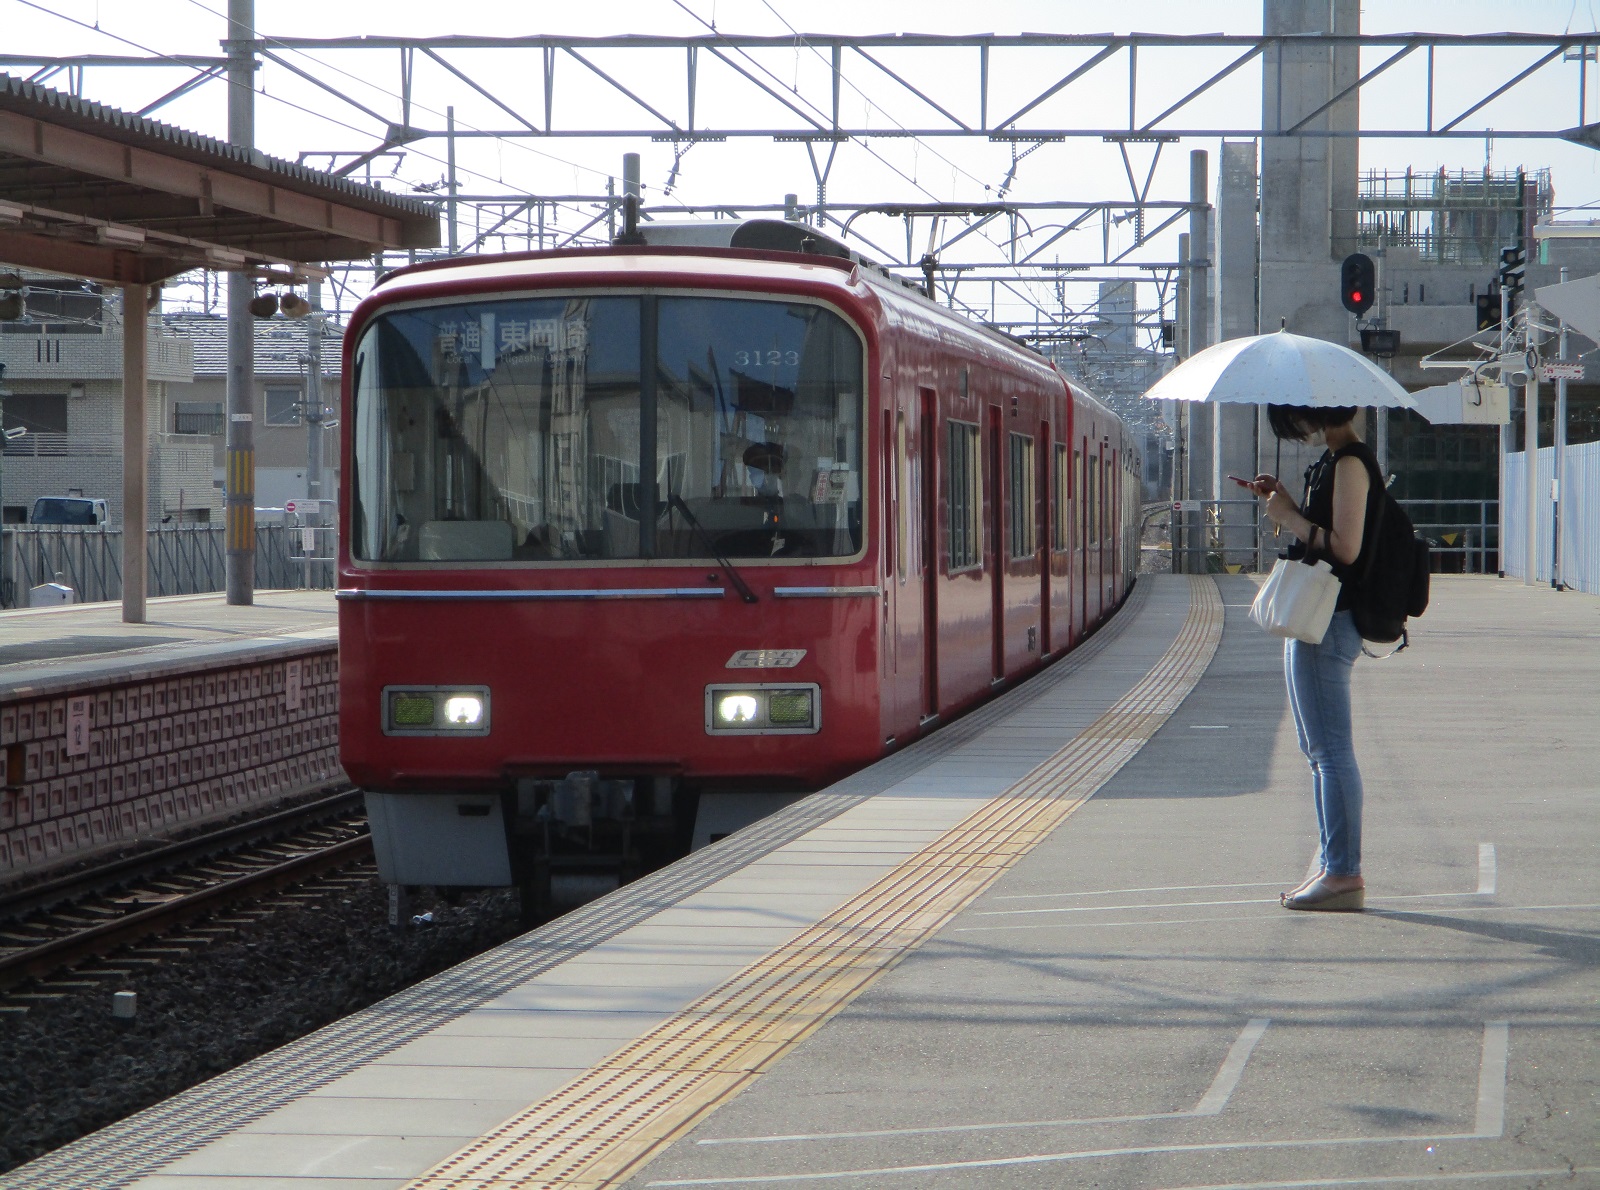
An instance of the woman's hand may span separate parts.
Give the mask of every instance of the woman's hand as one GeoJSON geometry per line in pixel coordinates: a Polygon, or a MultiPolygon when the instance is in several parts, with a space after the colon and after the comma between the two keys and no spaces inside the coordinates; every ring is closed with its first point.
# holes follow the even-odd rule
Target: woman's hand
{"type": "Polygon", "coordinates": [[[1261,497],[1269,497],[1278,492],[1286,499],[1291,498],[1288,490],[1277,477],[1269,473],[1261,473],[1245,485],[1257,495],[1261,497]]]}
{"type": "Polygon", "coordinates": [[[1298,523],[1304,523],[1305,519],[1294,501],[1280,485],[1269,495],[1264,511],[1269,520],[1279,527],[1292,527],[1298,523]]]}

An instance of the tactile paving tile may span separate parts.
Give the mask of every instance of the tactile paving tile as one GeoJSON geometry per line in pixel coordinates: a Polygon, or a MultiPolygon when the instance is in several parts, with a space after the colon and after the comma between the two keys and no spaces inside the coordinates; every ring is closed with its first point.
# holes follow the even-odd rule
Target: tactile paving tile
{"type": "Polygon", "coordinates": [[[10,1177],[26,1176],[30,1190],[116,1190],[389,1053],[616,935],[798,838],[973,741],[995,722],[1049,695],[1122,636],[1148,603],[1153,583],[1137,583],[1118,613],[1066,657],[1010,691],[897,753],[718,842],[452,970],[448,979],[433,979],[18,1168],[10,1177]]]}
{"type": "Polygon", "coordinates": [[[1210,577],[1192,577],[1189,612],[1172,645],[1143,679],[1096,722],[1007,790],[789,943],[752,964],[675,1016],[412,1182],[407,1190],[530,1189],[615,1186],[839,1011],[870,984],[926,941],[1100,788],[1148,740],[1199,681],[1220,643],[1224,619],[1220,593],[1210,577]]]}

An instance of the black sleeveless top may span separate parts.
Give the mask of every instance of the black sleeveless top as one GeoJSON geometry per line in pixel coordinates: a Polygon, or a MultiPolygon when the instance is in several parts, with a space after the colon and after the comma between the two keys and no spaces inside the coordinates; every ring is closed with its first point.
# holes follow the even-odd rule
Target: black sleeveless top
{"type": "MultiPolygon", "coordinates": [[[[1325,531],[1319,536],[1316,557],[1327,560],[1342,584],[1335,611],[1347,610],[1352,606],[1355,585],[1350,576],[1362,573],[1372,546],[1374,512],[1382,490],[1371,483],[1372,474],[1379,470],[1376,457],[1367,444],[1358,440],[1336,451],[1326,451],[1306,470],[1304,496],[1300,508],[1307,519],[1325,531]],[[1324,546],[1325,534],[1333,525],[1335,470],[1337,461],[1347,455],[1362,459],[1368,470],[1369,480],[1362,546],[1355,563],[1347,566],[1339,562],[1324,546]]],[[[1300,559],[1307,555],[1305,542],[1296,541],[1286,552],[1289,558],[1300,559]]]]}

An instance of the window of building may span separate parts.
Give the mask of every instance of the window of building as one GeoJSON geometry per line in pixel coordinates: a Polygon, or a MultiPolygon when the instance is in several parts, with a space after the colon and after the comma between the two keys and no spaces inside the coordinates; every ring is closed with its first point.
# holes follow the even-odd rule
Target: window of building
{"type": "Polygon", "coordinates": [[[302,397],[299,388],[277,387],[268,387],[265,396],[265,424],[269,426],[298,426],[302,424],[302,397]]]}
{"type": "Polygon", "coordinates": [[[1070,473],[1066,445],[1057,443],[1054,447],[1054,467],[1052,475],[1053,486],[1052,527],[1053,548],[1058,551],[1064,551],[1070,548],[1068,528],[1068,516],[1070,492],[1070,473]]]}
{"type": "Polygon", "coordinates": [[[1031,557],[1036,549],[1035,482],[1035,454],[1034,439],[1027,435],[1012,432],[1009,436],[1009,532],[1011,557],[1015,559],[1031,557]]]}
{"type": "Polygon", "coordinates": [[[982,556],[981,515],[981,462],[979,425],[951,420],[949,424],[949,456],[950,568],[952,572],[981,565],[982,556]]]}
{"type": "Polygon", "coordinates": [[[6,430],[23,429],[29,434],[64,434],[68,433],[67,399],[65,394],[13,393],[3,399],[3,425],[6,430]]]}
{"type": "Polygon", "coordinates": [[[225,433],[223,406],[220,402],[180,402],[174,402],[172,432],[178,434],[207,435],[220,435],[225,433]]]}

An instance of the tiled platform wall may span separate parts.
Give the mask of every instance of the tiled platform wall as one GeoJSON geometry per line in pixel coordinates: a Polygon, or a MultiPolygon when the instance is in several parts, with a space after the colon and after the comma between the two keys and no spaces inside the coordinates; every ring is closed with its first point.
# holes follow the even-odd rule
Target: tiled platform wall
{"type": "Polygon", "coordinates": [[[68,862],[84,854],[213,819],[340,779],[337,753],[338,663],[336,647],[317,644],[285,648],[280,656],[240,663],[196,662],[195,670],[112,684],[85,679],[82,687],[8,696],[0,704],[0,747],[5,748],[4,787],[0,789],[0,879],[68,862]]]}

